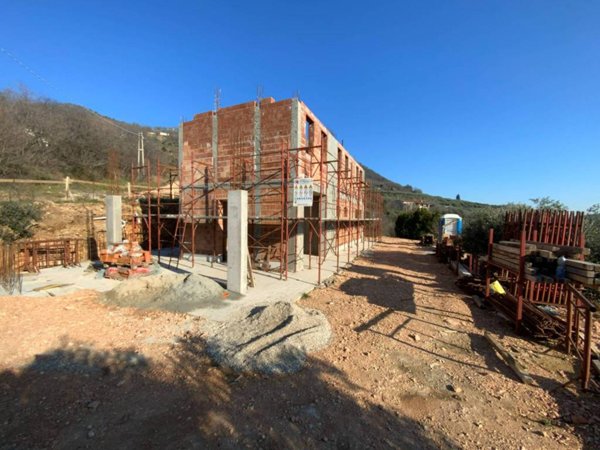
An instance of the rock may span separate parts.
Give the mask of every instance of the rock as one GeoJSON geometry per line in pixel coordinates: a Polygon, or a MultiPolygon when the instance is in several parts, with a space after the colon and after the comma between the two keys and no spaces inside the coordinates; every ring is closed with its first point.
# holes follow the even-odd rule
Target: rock
{"type": "Polygon", "coordinates": [[[97,400],[90,402],[87,404],[87,408],[92,410],[96,410],[100,404],[101,403],[97,400]]]}
{"type": "Polygon", "coordinates": [[[93,438],[95,436],[95,432],[92,430],[90,430],[87,434],[88,438],[93,438]]]}
{"type": "Polygon", "coordinates": [[[447,389],[452,392],[459,393],[460,393],[463,391],[460,387],[449,384],[448,386],[447,384],[447,389]]]}
{"type": "Polygon", "coordinates": [[[446,318],[442,321],[445,323],[450,326],[457,326],[461,324],[456,320],[448,318],[446,318]]]}
{"type": "Polygon", "coordinates": [[[418,334],[414,333],[410,334],[409,333],[409,337],[410,337],[416,342],[420,341],[420,336],[418,334]]]}

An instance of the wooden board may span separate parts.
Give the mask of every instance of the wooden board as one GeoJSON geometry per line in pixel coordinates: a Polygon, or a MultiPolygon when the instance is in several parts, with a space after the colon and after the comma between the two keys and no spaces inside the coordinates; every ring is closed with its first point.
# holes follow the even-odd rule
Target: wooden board
{"type": "Polygon", "coordinates": [[[600,280],[593,278],[589,278],[585,277],[575,274],[571,273],[567,273],[567,277],[572,280],[589,286],[600,285],[600,280]]]}
{"type": "MultiPolygon", "coordinates": [[[[492,255],[492,263],[495,263],[505,267],[513,271],[518,272],[519,270],[519,266],[518,262],[515,262],[509,259],[506,259],[500,256],[500,257],[496,255],[492,255]]],[[[530,275],[534,275],[536,273],[535,269],[525,266],[525,273],[530,275]]]]}
{"type": "Polygon", "coordinates": [[[590,248],[585,248],[570,246],[565,246],[529,241],[526,243],[530,244],[535,245],[538,250],[545,250],[562,255],[572,255],[576,256],[581,254],[586,255],[590,254],[590,248]]]}
{"type": "Polygon", "coordinates": [[[517,360],[513,354],[509,351],[497,340],[490,334],[485,330],[484,335],[485,337],[492,346],[499,354],[507,365],[511,368],[523,383],[530,385],[534,385],[534,380],[530,375],[527,369],[517,360]]]}
{"type": "Polygon", "coordinates": [[[569,274],[573,274],[588,278],[593,278],[597,276],[600,276],[600,273],[596,273],[595,271],[591,270],[587,270],[571,266],[567,266],[566,269],[566,273],[569,274]]]}
{"type": "MultiPolygon", "coordinates": [[[[509,247],[520,249],[520,241],[517,240],[513,241],[508,241],[502,240],[504,241],[499,241],[499,243],[494,245],[498,245],[498,244],[506,246],[511,246],[509,247]]],[[[534,244],[530,243],[526,243],[525,246],[526,250],[530,250],[533,251],[537,249],[537,248],[534,244]]]]}
{"type": "Polygon", "coordinates": [[[592,271],[600,273],[600,264],[596,264],[589,262],[581,261],[579,260],[567,259],[566,264],[567,267],[573,267],[581,269],[586,270],[592,271]]]}
{"type": "MultiPolygon", "coordinates": [[[[520,248],[517,248],[510,246],[499,244],[494,244],[493,246],[493,250],[497,250],[496,249],[505,253],[514,254],[518,256],[520,255],[520,248]]],[[[535,249],[530,248],[526,248],[525,251],[525,255],[531,254],[534,250],[535,249]]]]}

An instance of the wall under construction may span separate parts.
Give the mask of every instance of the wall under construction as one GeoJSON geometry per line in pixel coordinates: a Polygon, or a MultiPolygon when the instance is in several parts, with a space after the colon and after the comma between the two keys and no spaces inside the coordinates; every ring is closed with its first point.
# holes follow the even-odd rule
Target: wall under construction
{"type": "Polygon", "coordinates": [[[319,263],[333,251],[339,259],[342,249],[359,248],[379,236],[382,201],[379,195],[369,189],[364,179],[364,171],[335,137],[316,117],[303,102],[296,98],[279,101],[267,98],[195,115],[192,120],[181,125],[179,159],[181,234],[182,245],[193,253],[224,254],[226,246],[226,202],[228,189],[243,189],[249,191],[249,246],[254,260],[279,261],[282,269],[301,270],[305,254],[316,256],[319,263]],[[313,182],[313,205],[309,207],[293,206],[291,185],[296,178],[311,178],[313,182]]]}

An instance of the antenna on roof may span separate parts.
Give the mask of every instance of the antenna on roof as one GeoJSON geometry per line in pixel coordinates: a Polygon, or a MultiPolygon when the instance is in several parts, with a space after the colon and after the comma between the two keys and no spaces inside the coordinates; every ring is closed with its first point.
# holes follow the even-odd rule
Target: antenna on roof
{"type": "Polygon", "coordinates": [[[220,88],[216,88],[215,90],[214,101],[214,108],[215,112],[219,110],[221,106],[221,90],[220,88]]]}
{"type": "Polygon", "coordinates": [[[294,94],[293,98],[298,99],[300,99],[300,93],[298,89],[297,89],[294,94]]]}
{"type": "Polygon", "coordinates": [[[264,90],[262,85],[258,85],[257,88],[257,103],[260,103],[264,96],[264,90]]]}

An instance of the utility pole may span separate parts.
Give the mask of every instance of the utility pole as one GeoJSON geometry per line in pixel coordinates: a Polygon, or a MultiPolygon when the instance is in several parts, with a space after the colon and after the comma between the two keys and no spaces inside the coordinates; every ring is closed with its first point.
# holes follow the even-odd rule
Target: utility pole
{"type": "Polygon", "coordinates": [[[137,163],[138,167],[142,167],[143,166],[145,162],[144,147],[144,141],[143,132],[139,132],[138,135],[138,146],[137,159],[137,163]]]}

